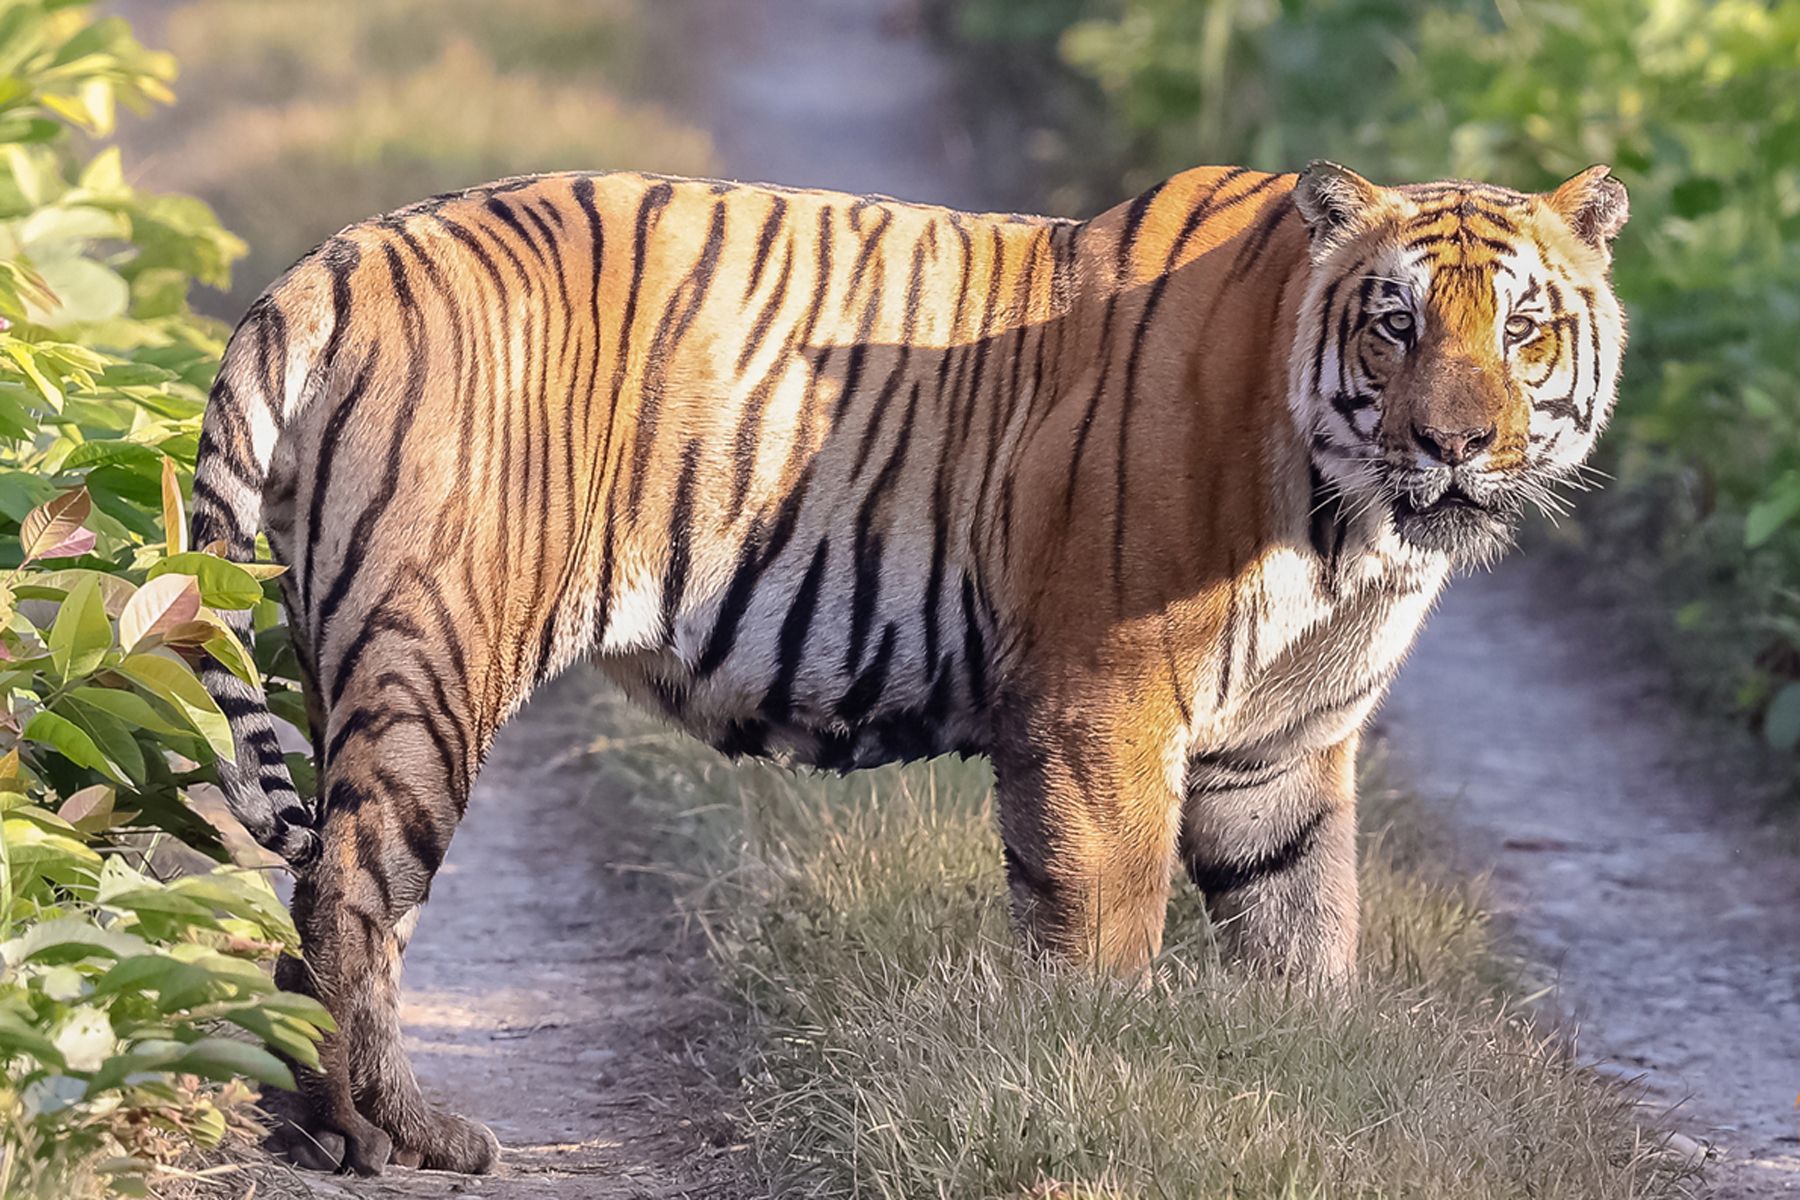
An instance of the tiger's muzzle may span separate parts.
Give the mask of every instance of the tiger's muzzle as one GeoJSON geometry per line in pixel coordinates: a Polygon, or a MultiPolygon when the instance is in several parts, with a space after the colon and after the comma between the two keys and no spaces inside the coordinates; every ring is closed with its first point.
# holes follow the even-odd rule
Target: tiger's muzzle
{"type": "Polygon", "coordinates": [[[1458,563],[1485,563],[1511,545],[1524,504],[1505,474],[1483,466],[1479,457],[1454,465],[1389,464],[1383,478],[1397,532],[1405,541],[1424,549],[1445,553],[1458,563]]]}

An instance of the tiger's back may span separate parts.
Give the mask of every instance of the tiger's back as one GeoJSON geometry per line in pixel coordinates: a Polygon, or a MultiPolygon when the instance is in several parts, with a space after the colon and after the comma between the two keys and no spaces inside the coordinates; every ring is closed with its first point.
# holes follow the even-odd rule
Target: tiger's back
{"type": "Polygon", "coordinates": [[[1075,286],[1074,222],[974,214],[839,194],[624,175],[571,175],[510,182],[417,206],[343,232],[298,266],[247,318],[239,342],[270,346],[308,318],[322,329],[314,391],[283,417],[261,516],[278,558],[293,564],[294,600],[323,692],[339,705],[371,662],[390,675],[409,652],[410,629],[371,629],[357,614],[399,612],[465,631],[456,670],[483,709],[504,715],[535,682],[591,651],[628,687],[719,747],[842,768],[983,746],[982,719],[1004,632],[998,611],[1017,498],[1010,470],[1068,333],[1060,326],[1075,286]]]}

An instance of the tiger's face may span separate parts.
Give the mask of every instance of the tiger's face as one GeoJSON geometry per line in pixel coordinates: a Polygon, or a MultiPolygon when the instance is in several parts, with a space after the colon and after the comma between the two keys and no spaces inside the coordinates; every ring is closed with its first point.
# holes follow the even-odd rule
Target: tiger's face
{"type": "Polygon", "coordinates": [[[1313,272],[1296,342],[1291,403],[1320,475],[1358,510],[1386,513],[1401,540],[1464,562],[1482,562],[1506,547],[1527,505],[1560,512],[1559,484],[1575,483],[1614,402],[1625,336],[1623,314],[1609,282],[1610,243],[1628,216],[1625,189],[1601,166],[1584,171],[1550,193],[1532,196],[1476,183],[1455,182],[1383,188],[1335,165],[1318,163],[1302,174],[1293,197],[1311,235],[1313,272]]]}

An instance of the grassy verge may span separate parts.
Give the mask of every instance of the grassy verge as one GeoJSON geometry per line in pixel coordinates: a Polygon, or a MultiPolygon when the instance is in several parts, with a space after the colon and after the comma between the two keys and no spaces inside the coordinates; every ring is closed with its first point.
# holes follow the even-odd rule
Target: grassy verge
{"type": "Polygon", "coordinates": [[[1315,997],[1244,979],[1219,965],[1202,911],[1189,892],[1173,906],[1169,950],[1152,987],[1136,990],[1034,965],[1011,948],[986,768],[947,761],[838,780],[728,764],[622,710],[608,715],[607,761],[628,774],[668,867],[693,874],[692,904],[744,1019],[743,1090],[760,1194],[877,1197],[1573,1197],[1681,1196],[1686,1181],[1635,1122],[1630,1098],[1579,1071],[1509,996],[1514,970],[1502,959],[1471,887],[1440,877],[1399,796],[1370,788],[1365,849],[1364,977],[1354,996],[1315,997]]]}

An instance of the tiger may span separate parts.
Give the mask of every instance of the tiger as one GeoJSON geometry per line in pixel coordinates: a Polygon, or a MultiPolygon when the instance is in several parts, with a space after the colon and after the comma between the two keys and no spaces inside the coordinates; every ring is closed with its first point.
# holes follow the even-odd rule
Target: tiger
{"type": "Polygon", "coordinates": [[[485,1126],[427,1102],[403,1053],[397,1003],[402,955],[495,733],[535,689],[577,660],[595,664],[630,695],[725,753],[840,771],[957,752],[991,759],[1009,902],[1023,944],[1047,960],[1142,979],[1158,954],[1176,866],[1197,886],[1229,952],[1247,968],[1326,985],[1352,980],[1358,932],[1354,772],[1360,734],[1451,573],[1504,551],[1524,514],[1574,485],[1615,403],[1626,331],[1610,268],[1629,198],[1604,165],[1538,194],[1460,180],[1388,187],[1320,161],[1295,174],[1209,166],[1180,173],[1090,220],[963,212],[881,197],[620,172],[523,176],[440,196],[342,230],[297,263],[251,306],[231,337],[205,411],[193,486],[191,538],[249,562],[266,534],[305,685],[319,786],[304,798],[288,776],[264,691],[209,663],[202,678],[229,721],[237,749],[217,770],[232,814],[293,866],[302,958],[281,964],[279,983],[320,999],[337,1024],[279,1115],[275,1144],[306,1165],[376,1175],[390,1162],[469,1173],[491,1169],[500,1146],[485,1126]]]}

